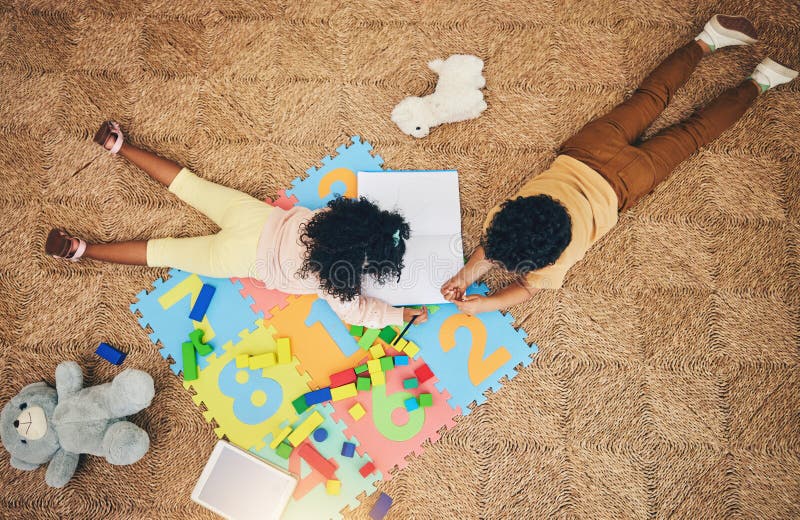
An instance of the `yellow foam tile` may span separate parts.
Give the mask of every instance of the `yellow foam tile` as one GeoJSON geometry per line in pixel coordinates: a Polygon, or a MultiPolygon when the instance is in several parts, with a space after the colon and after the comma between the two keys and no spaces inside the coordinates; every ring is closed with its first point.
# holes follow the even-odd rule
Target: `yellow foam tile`
{"type": "Polygon", "coordinates": [[[240,354],[242,355],[237,355],[235,359],[236,367],[237,368],[248,368],[249,364],[249,355],[245,354],[240,354]]]}

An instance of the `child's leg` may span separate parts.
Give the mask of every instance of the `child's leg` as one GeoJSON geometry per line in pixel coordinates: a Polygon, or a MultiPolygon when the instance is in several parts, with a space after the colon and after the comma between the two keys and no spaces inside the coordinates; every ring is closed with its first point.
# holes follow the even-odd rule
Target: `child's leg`
{"type": "Polygon", "coordinates": [[[133,265],[147,265],[147,241],[129,241],[124,242],[101,244],[87,244],[85,252],[82,256],[94,259],[109,262],[133,265]]]}
{"type": "MultiPolygon", "coordinates": [[[[124,142],[118,153],[130,162],[144,171],[152,178],[169,187],[182,168],[182,167],[173,161],[161,157],[151,152],[146,151],[124,142]]],[[[106,148],[110,147],[107,141],[106,148]]],[[[109,140],[115,139],[110,136],[109,140]]]]}

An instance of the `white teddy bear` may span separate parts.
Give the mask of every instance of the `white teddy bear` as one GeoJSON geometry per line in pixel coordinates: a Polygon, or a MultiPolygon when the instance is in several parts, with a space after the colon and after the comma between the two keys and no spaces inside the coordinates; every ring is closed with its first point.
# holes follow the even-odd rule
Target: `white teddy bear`
{"type": "Polygon", "coordinates": [[[443,123],[452,123],[477,118],[487,107],[481,90],[485,85],[485,79],[482,74],[483,62],[480,58],[470,55],[456,54],[444,60],[439,59],[428,62],[428,67],[440,76],[434,93],[424,97],[408,97],[401,101],[392,112],[391,118],[405,134],[418,138],[428,136],[430,129],[443,123]]]}

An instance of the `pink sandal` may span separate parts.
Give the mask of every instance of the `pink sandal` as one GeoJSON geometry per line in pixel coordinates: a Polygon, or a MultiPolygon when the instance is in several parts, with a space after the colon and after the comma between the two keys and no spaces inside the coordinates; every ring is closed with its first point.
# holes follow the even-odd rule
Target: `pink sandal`
{"type": "Polygon", "coordinates": [[[48,235],[45,246],[45,252],[53,257],[67,259],[73,262],[77,262],[82,257],[85,252],[87,245],[84,240],[69,235],[65,230],[59,229],[52,229],[48,235]]]}
{"type": "Polygon", "coordinates": [[[111,135],[116,135],[116,140],[113,146],[109,149],[106,149],[112,154],[116,154],[121,148],[124,141],[124,136],[117,121],[110,120],[103,123],[94,136],[93,141],[100,145],[105,149],[105,143],[111,135]]]}

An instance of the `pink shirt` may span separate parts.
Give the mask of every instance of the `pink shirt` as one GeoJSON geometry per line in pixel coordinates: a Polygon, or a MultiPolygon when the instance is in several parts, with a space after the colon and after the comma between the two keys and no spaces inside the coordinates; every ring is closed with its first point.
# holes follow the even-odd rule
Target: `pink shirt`
{"type": "Polygon", "coordinates": [[[393,307],[384,301],[366,296],[359,296],[348,302],[341,301],[321,290],[318,277],[313,274],[304,279],[298,272],[304,261],[306,249],[300,240],[301,227],[320,210],[313,211],[303,207],[296,206],[288,210],[275,207],[268,217],[260,236],[257,248],[256,275],[267,287],[291,294],[316,294],[327,301],[340,318],[346,323],[366,326],[372,328],[381,328],[388,325],[399,325],[403,323],[403,308],[393,307]]]}

